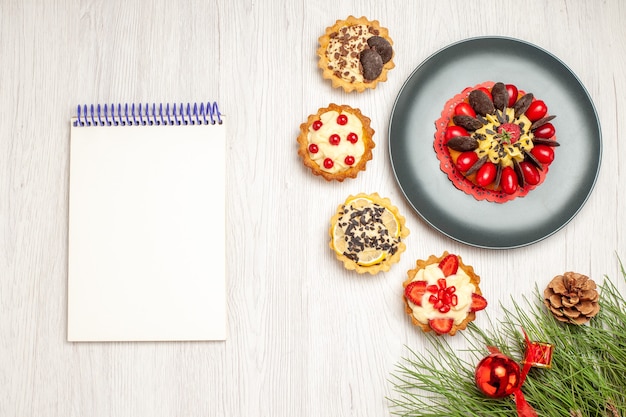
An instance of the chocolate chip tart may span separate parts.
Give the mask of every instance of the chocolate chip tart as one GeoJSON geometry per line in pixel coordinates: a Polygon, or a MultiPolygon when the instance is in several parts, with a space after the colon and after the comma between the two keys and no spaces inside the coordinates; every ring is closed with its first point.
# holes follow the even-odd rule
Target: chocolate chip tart
{"type": "Polygon", "coordinates": [[[371,21],[364,17],[357,18],[350,15],[346,20],[337,20],[333,26],[327,28],[325,34],[319,38],[319,46],[317,53],[319,58],[318,65],[323,72],[323,78],[331,80],[333,88],[342,88],[346,92],[362,92],[367,89],[375,89],[378,83],[387,81],[387,72],[395,66],[393,59],[394,54],[393,43],[386,28],[380,26],[378,20],[371,21]]]}
{"type": "Polygon", "coordinates": [[[410,233],[405,223],[405,219],[391,203],[389,199],[380,197],[377,193],[370,194],[360,193],[355,196],[349,196],[343,204],[339,205],[336,212],[331,219],[330,234],[330,247],[346,269],[355,271],[360,274],[367,273],[374,275],[381,271],[389,271],[390,267],[399,261],[401,254],[407,249],[404,240],[410,233]]]}

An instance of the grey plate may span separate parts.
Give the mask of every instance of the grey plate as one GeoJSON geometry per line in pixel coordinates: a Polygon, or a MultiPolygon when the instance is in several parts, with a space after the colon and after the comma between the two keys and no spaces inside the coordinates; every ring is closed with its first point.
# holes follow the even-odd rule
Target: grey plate
{"type": "Polygon", "coordinates": [[[600,167],[602,147],[600,124],[591,98],[575,74],[560,60],[548,52],[533,45],[516,39],[497,37],[471,38],[454,44],[435,53],[416,68],[403,86],[394,104],[389,127],[389,145],[391,162],[398,183],[406,197],[417,213],[429,224],[442,233],[460,242],[477,247],[503,249],[525,246],[544,239],[562,228],[579,212],[593,189],[600,167]],[[467,87],[476,85],[486,81],[500,81],[513,84],[545,101],[550,113],[558,116],[553,121],[560,147],[556,148],[556,157],[544,182],[526,196],[502,204],[479,201],[457,189],[441,170],[433,146],[435,127],[434,122],[440,115],[446,101],[467,87]]]}

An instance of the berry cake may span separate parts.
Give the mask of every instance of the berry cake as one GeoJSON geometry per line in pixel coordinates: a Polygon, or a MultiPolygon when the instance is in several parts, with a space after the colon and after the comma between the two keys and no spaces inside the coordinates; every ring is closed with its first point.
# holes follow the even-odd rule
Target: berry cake
{"type": "Polygon", "coordinates": [[[405,311],[411,318],[413,324],[420,327],[426,332],[434,331],[438,335],[448,334],[453,335],[459,330],[465,329],[468,323],[475,319],[475,313],[486,308],[487,303],[479,288],[480,278],[474,271],[473,267],[464,264],[460,256],[444,252],[441,257],[431,256],[426,260],[417,260],[415,268],[408,271],[408,279],[403,283],[405,311]]]}
{"type": "Polygon", "coordinates": [[[405,218],[400,215],[397,208],[391,204],[389,199],[380,197],[377,193],[369,194],[361,193],[355,196],[349,196],[343,204],[339,205],[335,214],[331,219],[329,247],[334,251],[337,259],[343,262],[345,268],[360,273],[369,273],[373,275],[381,271],[388,271],[391,265],[399,261],[401,253],[405,251],[406,247],[403,241],[409,234],[409,230],[405,227],[405,218]]]}
{"type": "Polygon", "coordinates": [[[306,166],[310,168],[315,175],[320,175],[328,181],[334,180],[342,181],[346,178],[355,178],[361,170],[365,170],[367,161],[372,160],[372,149],[376,146],[372,138],[375,132],[370,126],[370,119],[362,114],[360,110],[343,105],[330,104],[328,108],[320,108],[317,113],[309,116],[306,122],[301,124],[298,138],[299,148],[298,153],[306,166]]]}
{"type": "Polygon", "coordinates": [[[545,180],[550,165],[554,159],[554,148],[560,146],[555,137],[555,128],[551,121],[556,117],[549,114],[545,102],[535,98],[533,94],[518,90],[516,86],[499,82],[487,82],[468,88],[447,102],[436,124],[434,147],[442,169],[457,188],[478,199],[501,203],[526,195],[545,180]]]}
{"type": "Polygon", "coordinates": [[[319,58],[318,65],[323,72],[323,78],[331,80],[334,88],[342,87],[346,92],[363,92],[366,88],[375,89],[378,82],[387,81],[387,71],[394,68],[392,41],[388,34],[388,30],[380,26],[378,21],[369,21],[366,17],[357,18],[350,16],[344,20],[337,20],[335,25],[327,28],[325,34],[319,38],[319,46],[317,53],[319,58]]]}

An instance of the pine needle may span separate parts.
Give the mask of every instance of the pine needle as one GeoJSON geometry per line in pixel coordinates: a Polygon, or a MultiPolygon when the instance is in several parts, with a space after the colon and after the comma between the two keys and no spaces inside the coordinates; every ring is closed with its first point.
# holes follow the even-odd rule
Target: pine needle
{"type": "MultiPolygon", "coordinates": [[[[494,324],[489,318],[490,330],[480,329],[472,322],[463,334],[468,346],[468,359],[461,359],[443,337],[425,335],[428,345],[425,354],[419,354],[409,348],[409,355],[398,363],[390,378],[395,396],[388,398],[393,415],[417,417],[492,417],[517,416],[514,402],[510,399],[492,399],[483,395],[474,384],[474,370],[480,359],[488,355],[487,346],[495,346],[511,358],[522,358],[525,348],[525,341],[521,328],[525,330],[531,340],[552,343],[554,347],[551,369],[531,368],[522,388],[526,399],[541,417],[626,417],[626,301],[612,282],[606,277],[600,288],[600,312],[586,325],[571,325],[558,322],[544,306],[542,298],[536,285],[531,299],[524,297],[521,302],[512,299],[512,307],[504,310],[504,319],[494,324]]],[[[620,261],[621,276],[626,280],[626,272],[620,261]]]]}

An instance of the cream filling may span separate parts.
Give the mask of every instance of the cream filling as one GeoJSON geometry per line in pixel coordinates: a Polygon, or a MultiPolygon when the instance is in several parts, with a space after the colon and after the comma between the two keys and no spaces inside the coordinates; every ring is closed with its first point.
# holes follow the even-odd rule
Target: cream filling
{"type": "Polygon", "coordinates": [[[456,306],[452,306],[448,312],[442,313],[433,307],[433,305],[428,299],[433,293],[426,291],[421,300],[421,307],[408,300],[407,301],[413,312],[413,316],[421,323],[427,323],[429,319],[446,318],[453,318],[455,326],[459,324],[466,318],[472,303],[472,294],[476,289],[474,285],[470,282],[470,278],[463,270],[459,269],[455,275],[445,277],[438,264],[431,264],[418,271],[413,281],[426,281],[428,285],[437,285],[438,279],[445,278],[447,287],[454,286],[456,289],[455,293],[457,297],[458,301],[456,306]]]}
{"type": "Polygon", "coordinates": [[[523,114],[516,120],[513,108],[506,108],[505,114],[510,123],[520,126],[521,130],[519,139],[512,144],[502,140],[497,136],[497,127],[501,124],[496,115],[489,114],[484,117],[489,122],[475,131],[475,134],[482,135],[483,139],[478,139],[478,147],[475,151],[480,159],[486,155],[492,163],[506,167],[513,167],[513,161],[522,162],[525,156],[523,151],[529,152],[534,147],[532,140],[534,136],[530,130],[532,122],[523,114]]]}
{"type": "Polygon", "coordinates": [[[316,132],[310,125],[307,139],[309,144],[315,144],[319,150],[315,153],[311,152],[309,146],[309,157],[319,166],[321,170],[331,173],[335,173],[347,170],[358,163],[361,159],[365,151],[365,144],[363,140],[363,125],[360,119],[356,116],[347,112],[328,111],[322,114],[320,118],[322,125],[316,132]],[[329,137],[334,134],[339,135],[340,140],[338,145],[334,145],[329,142],[329,137]],[[337,117],[341,114],[345,115],[349,121],[344,125],[337,124],[337,117]],[[358,136],[358,140],[353,144],[348,139],[349,133],[354,133],[358,136]],[[333,165],[330,169],[325,167],[324,162],[328,157],[333,161],[333,165]],[[354,163],[350,165],[346,164],[345,160],[348,155],[354,157],[354,163]]]}
{"type": "Polygon", "coordinates": [[[361,69],[360,58],[360,52],[367,47],[367,39],[373,35],[367,25],[355,25],[343,27],[330,39],[326,53],[330,68],[336,76],[350,82],[363,82],[364,80],[361,69]]]}

